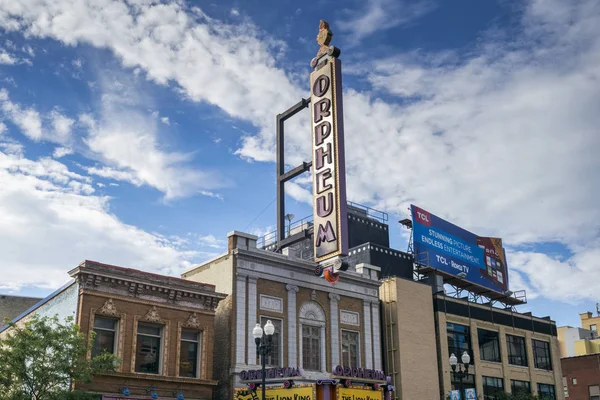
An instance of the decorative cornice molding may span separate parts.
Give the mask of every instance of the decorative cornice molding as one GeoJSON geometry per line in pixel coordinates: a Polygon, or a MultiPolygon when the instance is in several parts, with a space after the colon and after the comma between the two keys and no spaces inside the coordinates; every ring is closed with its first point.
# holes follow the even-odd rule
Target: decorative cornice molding
{"type": "Polygon", "coordinates": [[[199,300],[199,303],[215,309],[219,301],[227,297],[224,294],[215,292],[212,286],[200,286],[195,288],[185,285],[174,287],[169,287],[166,281],[162,284],[154,281],[140,281],[133,279],[129,279],[125,276],[107,276],[94,273],[94,272],[79,272],[77,279],[82,289],[88,289],[110,294],[115,294],[128,295],[132,297],[138,297],[143,294],[153,296],[171,302],[188,301],[193,302],[199,300]],[[206,301],[207,297],[211,301],[206,301]]]}
{"type": "Polygon", "coordinates": [[[96,311],[96,314],[104,315],[105,316],[120,317],[121,313],[117,310],[113,302],[113,298],[109,298],[104,304],[101,308],[96,311]]]}
{"type": "MultiPolygon", "coordinates": [[[[142,304],[152,306],[158,306],[162,308],[171,309],[177,311],[184,311],[195,312],[199,314],[214,315],[214,310],[208,309],[189,307],[191,306],[182,306],[170,303],[162,303],[155,301],[141,299],[132,297],[117,295],[110,294],[110,298],[138,304],[142,304]]],[[[83,295],[105,298],[107,297],[107,293],[95,290],[89,289],[80,289],[80,294],[83,295]]]]}
{"type": "Polygon", "coordinates": [[[299,287],[294,285],[287,284],[286,286],[286,290],[288,291],[292,291],[296,293],[299,292],[299,287]]]}

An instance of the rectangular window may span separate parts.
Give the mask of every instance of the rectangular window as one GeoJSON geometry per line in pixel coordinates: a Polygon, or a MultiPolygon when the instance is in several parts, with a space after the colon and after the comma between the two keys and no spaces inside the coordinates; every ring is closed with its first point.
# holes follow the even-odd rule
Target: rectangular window
{"type": "Polygon", "coordinates": [[[198,378],[198,369],[200,349],[200,333],[196,331],[188,330],[183,329],[181,333],[180,354],[179,376],[185,377],[198,378]]]}
{"type": "Polygon", "coordinates": [[[481,329],[478,329],[478,335],[480,354],[480,358],[484,361],[501,362],[499,343],[499,334],[498,332],[481,329]]]}
{"type": "Polygon", "coordinates": [[[538,383],[538,395],[540,399],[547,400],[555,400],[556,398],[555,391],[555,387],[554,385],[544,384],[538,383]]]}
{"type": "Polygon", "coordinates": [[[594,386],[589,386],[589,396],[590,400],[600,400],[600,386],[596,385],[592,385],[594,386]]]}
{"type": "Polygon", "coordinates": [[[355,368],[358,368],[359,364],[359,333],[354,331],[342,330],[342,365],[355,368]]]}
{"type": "Polygon", "coordinates": [[[281,367],[282,343],[282,320],[278,319],[274,319],[270,317],[264,317],[260,316],[260,323],[263,328],[269,319],[272,323],[274,325],[275,329],[274,333],[272,337],[271,349],[265,360],[267,367],[281,367]]]}
{"type": "Polygon", "coordinates": [[[140,322],[138,326],[136,350],[135,371],[143,373],[159,374],[160,368],[161,345],[162,339],[162,326],[149,324],[140,322]]]}
{"type": "MultiPolygon", "coordinates": [[[[462,385],[463,389],[476,388],[475,383],[475,378],[474,374],[469,374],[463,378],[462,385]]],[[[451,390],[460,390],[461,386],[461,383],[451,371],[451,390]]],[[[461,399],[467,399],[464,390],[461,394],[461,399]]]]}
{"type": "Polygon", "coordinates": [[[490,377],[483,376],[482,379],[484,400],[495,400],[497,394],[504,392],[504,386],[502,378],[490,377]]]}
{"type": "Polygon", "coordinates": [[[462,354],[466,351],[470,356],[473,361],[473,356],[471,346],[470,334],[470,330],[468,326],[461,325],[452,323],[447,323],[447,327],[448,345],[449,354],[455,354],[458,360],[460,360],[462,354]]]}
{"type": "Polygon", "coordinates": [[[508,363],[512,365],[524,366],[528,366],[526,349],[524,337],[510,335],[506,335],[508,359],[508,363]]]}
{"type": "Polygon", "coordinates": [[[551,356],[550,351],[550,346],[549,342],[542,341],[533,339],[532,342],[535,368],[547,370],[552,370],[551,356]]]}
{"type": "Polygon", "coordinates": [[[92,358],[105,352],[112,354],[115,354],[116,333],[117,327],[117,320],[115,319],[95,316],[94,321],[94,331],[96,335],[94,341],[92,349],[92,358]]]}
{"type": "Polygon", "coordinates": [[[516,395],[521,393],[524,394],[531,394],[531,385],[529,381],[511,380],[511,391],[513,395],[516,395]]]}
{"type": "Polygon", "coordinates": [[[303,369],[315,371],[319,371],[321,362],[320,355],[320,329],[322,328],[308,325],[302,325],[302,335],[303,369]]]}

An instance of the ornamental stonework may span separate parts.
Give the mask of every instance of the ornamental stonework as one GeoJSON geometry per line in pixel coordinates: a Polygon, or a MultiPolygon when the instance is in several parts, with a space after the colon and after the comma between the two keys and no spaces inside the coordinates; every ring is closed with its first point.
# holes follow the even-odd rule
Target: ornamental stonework
{"type": "Polygon", "coordinates": [[[96,314],[104,315],[105,316],[120,317],[120,313],[116,308],[115,306],[112,298],[109,298],[100,309],[96,311],[96,314]]]}

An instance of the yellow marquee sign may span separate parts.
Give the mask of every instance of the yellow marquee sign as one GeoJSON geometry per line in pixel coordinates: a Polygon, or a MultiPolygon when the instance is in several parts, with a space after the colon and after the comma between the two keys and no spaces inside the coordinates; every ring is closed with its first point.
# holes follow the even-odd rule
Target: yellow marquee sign
{"type": "Polygon", "coordinates": [[[347,388],[342,386],[338,386],[337,393],[337,400],[383,400],[383,392],[381,389],[377,390],[373,390],[370,388],[361,388],[353,387],[347,388]]]}
{"type": "MultiPolygon", "coordinates": [[[[294,386],[288,389],[280,387],[267,387],[265,395],[266,400],[316,400],[314,385],[304,385],[302,386],[294,386]]],[[[236,389],[234,396],[234,400],[258,400],[262,399],[262,391],[260,387],[254,391],[247,389],[236,389]]]]}

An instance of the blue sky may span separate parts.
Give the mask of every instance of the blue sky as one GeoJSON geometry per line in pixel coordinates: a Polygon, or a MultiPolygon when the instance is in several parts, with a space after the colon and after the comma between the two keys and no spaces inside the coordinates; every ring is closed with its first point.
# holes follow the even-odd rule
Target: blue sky
{"type": "MultiPolygon", "coordinates": [[[[273,230],[275,221],[274,116],[308,95],[309,62],[319,48],[315,41],[320,18],[330,21],[334,44],[342,49],[349,199],[390,213],[392,246],[405,250],[408,234],[394,222],[407,216],[411,202],[478,234],[503,237],[506,246],[512,290],[527,289],[529,302],[522,310],[552,316],[560,324],[578,325],[578,313],[594,309],[600,268],[600,211],[596,199],[600,192],[599,173],[600,125],[600,8],[595,0],[568,2],[559,0],[503,1],[318,1],[307,3],[287,1],[202,2],[134,0],[71,1],[67,0],[0,0],[0,253],[0,292],[44,296],[67,280],[66,272],[85,259],[176,275],[196,263],[225,251],[226,232],[236,229],[261,234],[273,230]]],[[[310,136],[307,112],[288,124],[287,151],[291,165],[309,159],[310,136]]],[[[287,188],[289,211],[300,217],[310,214],[310,177],[307,173],[287,188]]]]}

